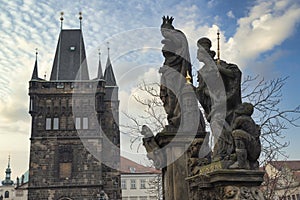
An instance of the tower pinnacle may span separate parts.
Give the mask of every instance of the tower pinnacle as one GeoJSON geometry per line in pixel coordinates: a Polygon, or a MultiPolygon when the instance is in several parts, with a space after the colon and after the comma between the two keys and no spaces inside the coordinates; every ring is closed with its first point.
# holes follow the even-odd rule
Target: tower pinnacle
{"type": "Polygon", "coordinates": [[[107,59],[106,66],[104,74],[104,80],[106,80],[106,86],[117,86],[116,81],[113,70],[112,65],[110,60],[109,49],[110,51],[109,42],[107,42],[108,48],[108,55],[107,59]]]}
{"type": "Polygon", "coordinates": [[[102,79],[103,77],[102,69],[101,60],[101,52],[99,48],[98,50],[99,57],[98,72],[97,79],[102,79]]]}
{"type": "Polygon", "coordinates": [[[32,75],[31,80],[38,80],[39,79],[38,76],[38,67],[37,60],[38,50],[36,47],[35,51],[36,49],[35,55],[36,53],[36,58],[34,68],[32,75]]]}
{"type": "Polygon", "coordinates": [[[2,181],[2,185],[13,185],[13,181],[11,180],[11,176],[10,161],[10,154],[8,157],[8,166],[5,172],[6,173],[5,180],[2,181]]]}

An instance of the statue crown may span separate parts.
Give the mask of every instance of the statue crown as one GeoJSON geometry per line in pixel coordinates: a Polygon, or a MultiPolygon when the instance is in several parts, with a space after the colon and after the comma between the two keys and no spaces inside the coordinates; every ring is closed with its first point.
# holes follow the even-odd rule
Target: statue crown
{"type": "Polygon", "coordinates": [[[161,27],[170,28],[174,28],[172,25],[172,23],[174,19],[171,15],[171,17],[169,16],[163,16],[162,19],[163,19],[163,23],[162,23],[161,27]]]}

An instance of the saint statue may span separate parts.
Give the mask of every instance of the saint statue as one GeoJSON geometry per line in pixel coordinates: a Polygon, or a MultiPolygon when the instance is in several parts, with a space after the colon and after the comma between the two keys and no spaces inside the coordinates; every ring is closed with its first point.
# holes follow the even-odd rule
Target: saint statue
{"type": "Polygon", "coordinates": [[[159,71],[162,75],[161,79],[160,96],[167,114],[167,119],[170,127],[178,128],[180,123],[181,116],[181,112],[178,100],[181,90],[184,85],[187,73],[192,74],[188,44],[187,40],[183,32],[174,28],[172,24],[174,18],[167,16],[168,17],[163,16],[163,22],[161,26],[161,32],[163,37],[162,44],[164,44],[162,49],[162,53],[165,58],[163,65],[159,71]]]}

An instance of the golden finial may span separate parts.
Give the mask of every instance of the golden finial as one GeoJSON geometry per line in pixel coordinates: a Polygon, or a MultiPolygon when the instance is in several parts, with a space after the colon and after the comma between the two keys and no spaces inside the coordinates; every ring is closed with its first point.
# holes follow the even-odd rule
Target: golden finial
{"type": "Polygon", "coordinates": [[[82,29],[82,12],[80,10],[79,15],[80,25],[80,29],[82,29]]]}
{"type": "Polygon", "coordinates": [[[220,64],[220,33],[218,29],[217,36],[217,64],[220,64]]]}
{"type": "Polygon", "coordinates": [[[79,20],[82,20],[82,12],[79,12],[79,20]]]}
{"type": "Polygon", "coordinates": [[[191,81],[191,76],[190,76],[188,71],[187,70],[186,81],[187,84],[192,84],[191,81]]]}
{"type": "Polygon", "coordinates": [[[35,48],[36,54],[36,59],[37,61],[38,49],[39,48],[35,48]]]}
{"type": "Polygon", "coordinates": [[[108,54],[109,56],[109,49],[110,51],[109,43],[108,41],[107,44],[108,54]]]}
{"type": "Polygon", "coordinates": [[[62,30],[63,24],[64,17],[63,19],[64,12],[62,12],[60,13],[61,17],[60,15],[61,27],[62,30]]]}

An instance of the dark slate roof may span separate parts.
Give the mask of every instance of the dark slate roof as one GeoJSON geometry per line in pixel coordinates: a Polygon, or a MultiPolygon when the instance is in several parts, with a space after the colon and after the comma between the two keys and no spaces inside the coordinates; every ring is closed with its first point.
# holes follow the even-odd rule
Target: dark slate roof
{"type": "Polygon", "coordinates": [[[99,61],[98,68],[98,72],[97,79],[103,79],[103,75],[101,62],[100,55],[99,57],[99,61]]]}
{"type": "Polygon", "coordinates": [[[51,74],[50,79],[51,81],[60,80],[89,80],[88,68],[87,67],[86,55],[83,38],[81,29],[73,29],[71,30],[61,30],[57,46],[51,74]],[[80,68],[80,63],[81,65],[81,71],[80,68]]]}
{"type": "Polygon", "coordinates": [[[104,74],[104,79],[106,82],[106,86],[117,86],[116,81],[113,70],[112,66],[109,55],[107,59],[106,68],[104,74]]]}

